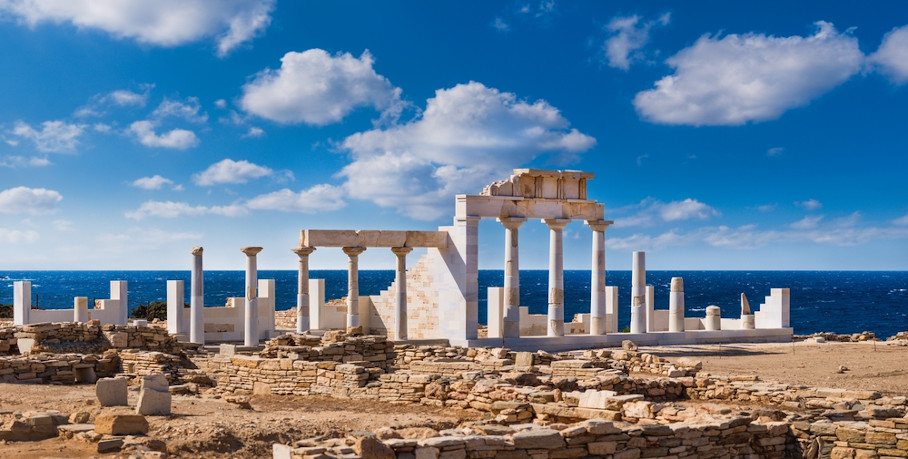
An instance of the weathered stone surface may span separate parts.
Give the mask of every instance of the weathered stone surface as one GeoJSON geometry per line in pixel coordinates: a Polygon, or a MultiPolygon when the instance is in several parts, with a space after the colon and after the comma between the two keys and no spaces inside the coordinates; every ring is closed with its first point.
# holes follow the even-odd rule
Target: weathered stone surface
{"type": "Polygon", "coordinates": [[[374,436],[364,436],[357,439],[353,446],[353,449],[356,453],[364,458],[389,459],[396,459],[396,455],[392,449],[374,436]]]}
{"type": "Polygon", "coordinates": [[[140,393],[137,405],[136,412],[142,415],[171,415],[171,406],[172,396],[169,391],[162,392],[143,388],[140,393]]]}
{"type": "Polygon", "coordinates": [[[512,436],[512,440],[516,448],[531,449],[556,449],[561,448],[565,445],[563,439],[559,432],[551,429],[532,429],[516,433],[512,436]]]}
{"type": "Polygon", "coordinates": [[[99,414],[95,420],[95,432],[102,434],[117,435],[126,435],[147,434],[149,427],[148,423],[144,416],[133,414],[99,414]]]}
{"type": "Polygon", "coordinates": [[[127,380],[122,378],[102,378],[96,382],[96,395],[101,406],[124,406],[128,405],[128,397],[127,380]]]}

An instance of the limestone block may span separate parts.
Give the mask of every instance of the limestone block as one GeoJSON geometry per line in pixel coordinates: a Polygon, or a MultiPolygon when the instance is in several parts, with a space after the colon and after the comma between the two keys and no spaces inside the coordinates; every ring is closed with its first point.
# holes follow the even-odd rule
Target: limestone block
{"type": "Polygon", "coordinates": [[[128,334],[124,332],[104,332],[105,335],[108,340],[113,348],[126,348],[128,345],[128,334]]]}
{"type": "Polygon", "coordinates": [[[169,391],[165,392],[161,392],[153,390],[143,389],[141,390],[137,406],[137,413],[143,415],[171,415],[171,403],[172,397],[169,391]]]}
{"type": "Polygon", "coordinates": [[[96,382],[96,395],[101,406],[128,406],[127,380],[122,378],[102,378],[96,382]]]}
{"type": "Polygon", "coordinates": [[[147,434],[149,427],[148,423],[144,416],[135,414],[99,414],[95,420],[95,432],[100,434],[117,435],[136,435],[147,434]]]}
{"type": "Polygon", "coordinates": [[[559,432],[551,429],[532,429],[515,433],[512,438],[515,448],[524,449],[561,449],[564,445],[564,441],[559,432]]]}

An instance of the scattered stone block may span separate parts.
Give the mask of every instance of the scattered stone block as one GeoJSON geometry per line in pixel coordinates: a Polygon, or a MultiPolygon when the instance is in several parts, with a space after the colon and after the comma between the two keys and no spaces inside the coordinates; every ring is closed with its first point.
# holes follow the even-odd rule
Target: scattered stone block
{"type": "Polygon", "coordinates": [[[127,380],[122,378],[102,378],[96,382],[96,395],[101,406],[128,406],[128,397],[127,380]]]}
{"type": "Polygon", "coordinates": [[[629,340],[623,340],[622,343],[622,347],[625,351],[634,352],[638,350],[638,346],[633,341],[629,340]]]}
{"type": "Polygon", "coordinates": [[[122,447],[124,442],[122,438],[108,438],[102,440],[98,442],[97,449],[98,453],[108,453],[119,452],[122,447]]]}
{"type": "Polygon", "coordinates": [[[148,433],[149,427],[147,420],[144,416],[136,414],[101,414],[96,417],[94,431],[100,434],[115,435],[143,435],[148,433]]]}
{"type": "Polygon", "coordinates": [[[170,415],[172,396],[169,391],[167,378],[162,374],[148,375],[143,378],[142,385],[137,406],[137,413],[144,415],[170,415]]]}
{"type": "Polygon", "coordinates": [[[364,458],[387,459],[396,459],[397,456],[392,449],[374,436],[364,436],[357,439],[353,446],[353,449],[355,453],[364,458]]]}

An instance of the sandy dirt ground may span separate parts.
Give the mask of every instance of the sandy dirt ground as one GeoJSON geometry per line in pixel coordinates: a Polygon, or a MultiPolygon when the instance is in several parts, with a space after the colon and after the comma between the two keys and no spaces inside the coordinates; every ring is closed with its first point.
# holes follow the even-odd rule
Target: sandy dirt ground
{"type": "MultiPolygon", "coordinates": [[[[455,427],[462,422],[476,419],[476,415],[458,410],[442,410],[420,406],[388,404],[364,401],[339,400],[318,397],[256,396],[251,397],[252,410],[244,409],[221,398],[175,395],[173,401],[173,415],[168,417],[148,417],[150,424],[149,437],[165,442],[170,457],[271,457],[271,443],[278,442],[287,444],[307,438],[342,438],[351,430],[374,431],[385,426],[408,429],[413,438],[431,435],[438,430],[455,427]]],[[[792,344],[754,344],[647,347],[639,349],[670,359],[685,356],[702,360],[704,370],[716,375],[757,375],[761,380],[808,386],[877,390],[889,395],[908,395],[908,347],[867,342],[859,343],[822,343],[800,342],[792,344]]],[[[0,418],[34,410],[54,409],[66,414],[83,411],[96,415],[102,411],[95,401],[94,385],[56,386],[0,384],[0,418]]],[[[99,457],[96,444],[55,438],[36,442],[0,442],[0,453],[4,459],[23,457],[99,457]]],[[[138,393],[130,390],[130,404],[134,406],[138,393]]]]}

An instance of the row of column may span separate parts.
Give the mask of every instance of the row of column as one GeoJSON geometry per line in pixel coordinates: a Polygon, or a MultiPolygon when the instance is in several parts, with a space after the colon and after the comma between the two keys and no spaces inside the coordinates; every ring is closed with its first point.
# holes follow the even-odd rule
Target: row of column
{"type": "MultiPolygon", "coordinates": [[[[498,219],[505,229],[504,310],[502,324],[503,338],[519,338],[519,310],[520,302],[518,229],[527,219],[522,217],[503,217],[498,219]]],[[[542,219],[550,230],[549,259],[549,281],[547,319],[547,336],[564,336],[563,244],[563,229],[572,219],[542,219]]],[[[606,325],[605,298],[605,265],[604,232],[611,222],[604,220],[590,220],[586,222],[593,231],[592,248],[591,298],[590,303],[591,326],[590,334],[597,335],[604,334],[606,325]]]]}

